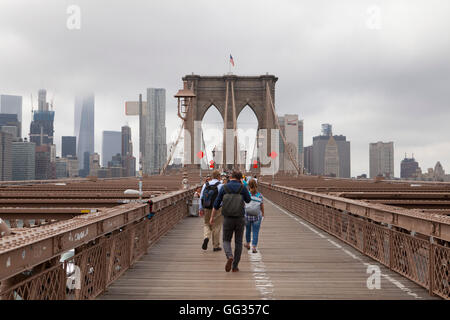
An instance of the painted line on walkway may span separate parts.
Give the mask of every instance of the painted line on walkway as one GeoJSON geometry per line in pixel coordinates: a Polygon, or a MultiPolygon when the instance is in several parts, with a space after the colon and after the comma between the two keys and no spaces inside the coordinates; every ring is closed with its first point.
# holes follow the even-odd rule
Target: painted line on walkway
{"type": "Polygon", "coordinates": [[[255,285],[261,296],[261,300],[273,300],[273,295],[272,297],[274,287],[272,281],[267,273],[267,269],[263,261],[262,255],[259,249],[257,253],[252,253],[252,249],[248,250],[248,255],[250,262],[250,266],[253,273],[253,277],[255,281],[255,285]]]}
{"type": "MultiPolygon", "coordinates": [[[[381,271],[381,266],[375,262],[371,264],[365,262],[359,257],[354,254],[322,233],[316,230],[315,228],[304,222],[299,218],[266,198],[265,200],[285,214],[293,219],[320,237],[325,239],[333,245],[341,250],[354,259],[360,262],[365,266],[374,265],[378,266],[381,271]]],[[[381,272],[381,276],[390,282],[408,295],[412,296],[417,299],[423,299],[418,294],[414,292],[410,289],[397,280],[388,275],[381,272]]]]}

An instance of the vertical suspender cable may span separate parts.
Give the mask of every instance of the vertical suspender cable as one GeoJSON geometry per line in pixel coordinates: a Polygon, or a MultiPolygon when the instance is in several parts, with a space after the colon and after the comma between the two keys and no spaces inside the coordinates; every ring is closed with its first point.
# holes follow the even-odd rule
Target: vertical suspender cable
{"type": "Polygon", "coordinates": [[[226,135],[228,120],[228,94],[229,96],[228,87],[228,82],[226,79],[226,87],[225,106],[224,118],[223,137],[222,151],[223,153],[223,161],[222,166],[224,171],[225,171],[226,165],[226,135]]]}
{"type": "Polygon", "coordinates": [[[236,114],[235,103],[234,88],[234,84],[235,83],[231,82],[232,103],[233,113],[233,144],[234,160],[233,166],[236,167],[237,161],[237,149],[238,151],[237,141],[236,126],[237,128],[236,121],[236,114]]]}

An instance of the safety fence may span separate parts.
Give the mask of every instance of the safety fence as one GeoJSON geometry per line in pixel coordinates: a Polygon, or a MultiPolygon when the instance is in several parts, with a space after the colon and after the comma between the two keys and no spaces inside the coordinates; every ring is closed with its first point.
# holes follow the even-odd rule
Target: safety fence
{"type": "Polygon", "coordinates": [[[260,183],[261,192],[270,200],[314,225],[336,237],[355,248],[359,251],[429,290],[430,295],[436,295],[446,299],[450,299],[450,249],[447,241],[440,241],[443,245],[436,243],[438,239],[431,237],[425,237],[413,236],[394,226],[387,226],[352,211],[351,200],[343,207],[348,210],[342,210],[342,203],[338,209],[337,201],[327,196],[280,186],[272,186],[266,183],[260,183]]]}
{"type": "MultiPolygon", "coordinates": [[[[192,189],[170,193],[166,195],[154,198],[146,204],[126,204],[126,209],[116,208],[109,209],[111,213],[105,212],[95,220],[96,230],[100,231],[91,239],[87,239],[90,226],[86,221],[83,226],[85,231],[81,236],[73,230],[60,235],[50,235],[54,250],[64,249],[62,254],[53,254],[50,259],[42,260],[34,260],[34,265],[31,269],[16,271],[9,276],[5,275],[5,269],[0,274],[1,278],[0,298],[18,300],[22,299],[31,300],[92,299],[99,295],[113,282],[117,279],[144,254],[154,244],[188,214],[188,207],[192,198],[193,193],[192,189]],[[86,236],[87,240],[82,243],[75,241],[77,246],[67,246],[68,239],[86,236]],[[63,259],[64,254],[71,251],[75,251],[73,255],[63,259]],[[65,234],[69,234],[69,238],[64,238],[65,234]]],[[[11,257],[15,257],[12,250],[1,252],[1,241],[5,242],[7,238],[0,240],[0,258],[11,255],[6,262],[11,264],[11,257]]],[[[28,250],[39,243],[37,239],[23,247],[28,250]]],[[[75,230],[80,230],[78,224],[75,230]]]]}

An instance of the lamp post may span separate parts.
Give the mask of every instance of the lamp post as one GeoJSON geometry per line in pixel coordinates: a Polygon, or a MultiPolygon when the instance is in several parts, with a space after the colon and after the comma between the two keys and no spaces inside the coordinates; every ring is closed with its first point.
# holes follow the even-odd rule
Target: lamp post
{"type": "MultiPolygon", "coordinates": [[[[183,121],[182,125],[182,129],[185,128],[186,120],[187,122],[187,117],[192,101],[196,96],[195,94],[189,86],[187,81],[183,81],[183,89],[180,89],[174,96],[177,100],[177,114],[179,118],[183,121]]],[[[172,152],[174,151],[183,130],[181,130],[179,135],[175,144],[172,152]]],[[[168,163],[173,155],[171,154],[168,163]]],[[[186,166],[186,163],[183,165],[186,166]]]]}
{"type": "Polygon", "coordinates": [[[178,102],[178,117],[179,117],[184,121],[188,120],[187,119],[187,114],[189,111],[189,107],[191,104],[192,99],[196,97],[195,93],[188,87],[188,85],[187,81],[183,81],[183,89],[180,89],[174,97],[177,98],[178,102]]]}

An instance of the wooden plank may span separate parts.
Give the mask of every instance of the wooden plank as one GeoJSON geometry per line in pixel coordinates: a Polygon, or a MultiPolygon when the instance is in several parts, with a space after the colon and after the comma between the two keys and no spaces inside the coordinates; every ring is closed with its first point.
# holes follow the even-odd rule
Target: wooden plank
{"type": "Polygon", "coordinates": [[[266,202],[266,217],[262,224],[259,240],[259,255],[249,252],[244,248],[238,273],[228,273],[223,270],[226,260],[223,251],[213,253],[211,244],[206,252],[201,249],[203,238],[203,218],[187,217],[151,248],[150,252],[142,257],[138,262],[119,279],[113,283],[99,299],[237,299],[402,299],[415,299],[414,295],[408,295],[385,277],[381,277],[381,289],[368,290],[366,282],[368,277],[366,263],[380,266],[381,273],[399,282],[420,298],[431,299],[426,290],[409,280],[386,268],[330,235],[318,230],[325,237],[321,237],[307,227],[281,212],[276,206],[266,202]],[[335,247],[329,240],[339,244],[342,248],[335,247]],[[359,259],[356,259],[344,252],[344,249],[359,259]]]}

